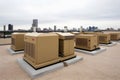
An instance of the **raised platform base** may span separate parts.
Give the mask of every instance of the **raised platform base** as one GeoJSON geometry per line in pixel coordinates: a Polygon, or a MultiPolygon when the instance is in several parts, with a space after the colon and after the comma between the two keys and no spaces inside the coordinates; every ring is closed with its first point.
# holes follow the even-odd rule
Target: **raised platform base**
{"type": "Polygon", "coordinates": [[[22,69],[27,72],[27,73],[32,79],[38,77],[39,77],[43,75],[56,70],[62,68],[67,65],[67,66],[71,64],[75,63],[81,60],[83,60],[83,57],[77,56],[76,57],[69,60],[66,60],[66,61],[55,64],[49,66],[36,70],[30,65],[25,61],[24,62],[23,58],[21,58],[17,59],[17,61],[22,69]]]}
{"type": "Polygon", "coordinates": [[[57,69],[65,67],[63,66],[65,65],[61,62],[53,65],[51,65],[47,67],[36,70],[26,62],[21,58],[17,59],[17,60],[22,69],[26,71],[29,75],[31,78],[35,78],[39,76],[41,76],[46,73],[53,71],[57,69]]]}
{"type": "Polygon", "coordinates": [[[81,60],[83,60],[83,57],[79,56],[76,56],[76,57],[69,60],[64,61],[64,64],[68,66],[69,65],[73,64],[81,60]]]}
{"type": "Polygon", "coordinates": [[[114,46],[118,43],[115,42],[110,43],[112,44],[100,44],[100,46],[103,46],[110,47],[114,46]]]}
{"type": "Polygon", "coordinates": [[[76,52],[80,52],[88,54],[93,55],[100,53],[107,50],[105,49],[107,48],[100,48],[100,49],[92,51],[88,51],[79,49],[75,49],[76,52]]]}
{"type": "Polygon", "coordinates": [[[120,43],[120,40],[116,41],[112,41],[112,42],[116,42],[120,43]]]}
{"type": "Polygon", "coordinates": [[[15,51],[10,48],[7,49],[11,55],[20,54],[25,52],[23,51],[15,51]]]}

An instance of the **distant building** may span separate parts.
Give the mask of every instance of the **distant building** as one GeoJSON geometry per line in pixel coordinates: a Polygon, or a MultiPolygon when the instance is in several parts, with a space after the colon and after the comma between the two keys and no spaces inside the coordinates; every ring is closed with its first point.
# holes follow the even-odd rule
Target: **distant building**
{"type": "Polygon", "coordinates": [[[8,24],[8,29],[9,31],[13,31],[13,25],[12,24],[8,24]]]}
{"type": "Polygon", "coordinates": [[[54,25],[54,31],[58,30],[57,29],[56,25],[54,25]]]}
{"type": "Polygon", "coordinates": [[[68,30],[67,26],[64,26],[64,32],[67,32],[68,30]]]}
{"type": "Polygon", "coordinates": [[[37,32],[38,24],[38,19],[33,19],[33,21],[31,29],[33,31],[34,31],[35,27],[37,32]]]}
{"type": "Polygon", "coordinates": [[[88,29],[88,31],[97,31],[98,29],[98,27],[92,26],[93,27],[89,26],[88,29]]]}
{"type": "Polygon", "coordinates": [[[6,25],[3,26],[4,29],[2,30],[6,31],[6,25]]]}
{"type": "Polygon", "coordinates": [[[38,19],[33,19],[33,22],[32,27],[38,27],[38,19]]]}

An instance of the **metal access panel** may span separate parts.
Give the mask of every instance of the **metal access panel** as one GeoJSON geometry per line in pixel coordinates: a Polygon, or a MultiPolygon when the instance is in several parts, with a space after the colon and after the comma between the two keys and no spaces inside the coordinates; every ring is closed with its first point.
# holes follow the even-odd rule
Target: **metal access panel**
{"type": "Polygon", "coordinates": [[[99,39],[99,43],[102,44],[109,44],[110,42],[110,34],[107,34],[103,33],[98,35],[99,39]]]}
{"type": "Polygon", "coordinates": [[[87,50],[94,50],[98,48],[99,48],[98,44],[99,46],[98,41],[97,35],[87,34],[81,34],[76,37],[76,41],[74,42],[76,42],[76,46],[74,47],[87,50]]]}
{"type": "Polygon", "coordinates": [[[103,32],[83,32],[83,34],[90,34],[94,35],[92,34],[97,35],[98,44],[99,44],[99,35],[98,37],[99,34],[103,34],[103,32]]]}
{"type": "Polygon", "coordinates": [[[59,36],[59,55],[61,58],[61,60],[64,60],[69,59],[76,56],[74,53],[74,35],[70,33],[57,33],[59,36]]]}
{"type": "Polygon", "coordinates": [[[120,40],[120,33],[110,33],[110,38],[113,42],[114,41],[120,40]]]}
{"type": "Polygon", "coordinates": [[[25,33],[13,33],[11,39],[11,48],[15,51],[25,50],[24,49],[24,37],[25,33]]]}
{"type": "Polygon", "coordinates": [[[54,33],[28,33],[30,34],[26,34],[24,39],[25,41],[25,49],[24,60],[28,62],[30,64],[36,69],[41,68],[47,66],[51,64],[53,64],[57,62],[59,62],[59,58],[58,47],[58,35],[54,33]]]}

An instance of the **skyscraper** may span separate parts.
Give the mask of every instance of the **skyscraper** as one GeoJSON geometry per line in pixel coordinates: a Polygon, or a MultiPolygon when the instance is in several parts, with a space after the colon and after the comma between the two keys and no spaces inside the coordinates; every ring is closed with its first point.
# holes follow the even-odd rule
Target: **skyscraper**
{"type": "Polygon", "coordinates": [[[8,24],[8,29],[9,31],[13,31],[13,25],[12,24],[8,24]]]}
{"type": "Polygon", "coordinates": [[[36,32],[38,28],[38,19],[33,19],[33,21],[31,29],[32,31],[36,32]]]}
{"type": "Polygon", "coordinates": [[[54,26],[54,31],[56,31],[56,27],[57,28],[55,24],[54,26]]]}
{"type": "Polygon", "coordinates": [[[33,22],[32,27],[38,27],[38,19],[33,19],[33,22]]]}

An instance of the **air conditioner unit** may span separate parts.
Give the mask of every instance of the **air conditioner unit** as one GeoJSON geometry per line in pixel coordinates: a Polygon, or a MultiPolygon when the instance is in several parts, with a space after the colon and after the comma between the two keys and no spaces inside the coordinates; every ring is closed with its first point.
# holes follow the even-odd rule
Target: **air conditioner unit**
{"type": "Polygon", "coordinates": [[[61,57],[61,61],[66,60],[72,58],[77,56],[74,54],[74,35],[70,33],[57,33],[59,36],[59,56],[61,57]]]}
{"type": "Polygon", "coordinates": [[[24,50],[25,52],[24,56],[24,60],[27,62],[36,69],[40,68],[56,63],[60,61],[59,59],[58,46],[58,35],[54,33],[30,33],[26,34],[24,39],[25,43],[25,50],[24,50]]]}
{"type": "Polygon", "coordinates": [[[97,35],[98,44],[99,44],[99,36],[98,35],[104,33],[102,32],[83,32],[83,34],[92,34],[97,35]]]}
{"type": "Polygon", "coordinates": [[[11,39],[11,50],[12,48],[15,52],[16,51],[24,50],[24,37],[25,33],[13,33],[11,39]]]}
{"type": "Polygon", "coordinates": [[[76,44],[76,47],[75,48],[86,50],[90,51],[94,50],[99,49],[99,48],[98,44],[99,46],[98,41],[97,35],[91,34],[81,34],[76,37],[76,42],[75,40],[76,44]]]}
{"type": "Polygon", "coordinates": [[[99,39],[99,43],[102,44],[109,44],[110,42],[110,34],[101,33],[103,34],[98,34],[99,39]]]}
{"type": "Polygon", "coordinates": [[[116,33],[118,32],[114,33],[110,33],[110,38],[113,42],[114,41],[120,40],[120,33],[116,33]]]}

